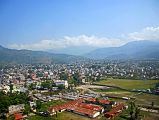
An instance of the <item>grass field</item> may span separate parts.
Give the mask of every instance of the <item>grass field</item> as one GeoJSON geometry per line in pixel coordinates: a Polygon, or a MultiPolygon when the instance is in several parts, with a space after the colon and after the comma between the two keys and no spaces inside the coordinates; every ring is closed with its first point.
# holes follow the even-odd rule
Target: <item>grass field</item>
{"type": "Polygon", "coordinates": [[[142,93],[142,94],[135,96],[136,98],[136,103],[140,104],[151,105],[152,102],[154,102],[155,107],[156,105],[159,106],[159,95],[155,95],[142,93]]]}
{"type": "MultiPolygon", "coordinates": [[[[147,105],[151,105],[151,104],[153,101],[155,105],[159,106],[159,95],[148,94],[144,93],[139,94],[135,92],[125,91],[115,88],[108,90],[101,90],[99,89],[94,91],[98,92],[103,93],[107,95],[114,96],[123,97],[121,96],[128,97],[132,97],[136,98],[136,103],[141,104],[147,105]]],[[[159,83],[159,80],[133,80],[117,79],[107,79],[109,80],[104,80],[97,82],[96,83],[96,84],[105,85],[116,86],[127,89],[131,90],[134,89],[146,89],[153,88],[158,81],[159,83]]]]}
{"type": "Polygon", "coordinates": [[[42,103],[41,108],[40,107],[39,111],[47,111],[50,106],[53,106],[58,105],[66,102],[62,100],[57,100],[55,101],[50,101],[42,103]]]}
{"type": "Polygon", "coordinates": [[[131,90],[134,89],[144,89],[153,88],[158,81],[159,83],[159,80],[134,80],[120,79],[109,79],[107,80],[102,80],[98,82],[96,82],[96,84],[105,85],[117,86],[123,88],[131,90]]]}
{"type": "MultiPolygon", "coordinates": [[[[29,120],[92,120],[92,119],[87,117],[83,116],[73,113],[65,111],[61,113],[58,113],[57,118],[56,115],[48,117],[37,116],[37,115],[30,117],[29,120]]],[[[94,120],[106,120],[106,118],[104,117],[99,116],[99,117],[93,119],[94,120]]]]}

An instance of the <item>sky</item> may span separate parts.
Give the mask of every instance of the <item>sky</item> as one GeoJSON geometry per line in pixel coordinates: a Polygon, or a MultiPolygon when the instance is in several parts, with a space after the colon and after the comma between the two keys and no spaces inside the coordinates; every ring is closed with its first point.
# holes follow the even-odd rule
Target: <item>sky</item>
{"type": "Polygon", "coordinates": [[[11,48],[18,49],[41,50],[54,52],[61,53],[59,52],[70,54],[83,54],[91,51],[97,48],[108,47],[120,46],[128,42],[140,40],[159,40],[159,0],[0,0],[0,44],[6,47],[11,48]]]}

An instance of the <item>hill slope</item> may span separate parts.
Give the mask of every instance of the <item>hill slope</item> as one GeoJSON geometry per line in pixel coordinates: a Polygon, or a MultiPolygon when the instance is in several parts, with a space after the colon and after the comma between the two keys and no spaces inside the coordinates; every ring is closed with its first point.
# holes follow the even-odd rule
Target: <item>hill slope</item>
{"type": "Polygon", "coordinates": [[[68,63],[73,62],[78,60],[82,60],[84,58],[80,57],[71,55],[61,54],[56,54],[40,51],[23,50],[18,50],[5,48],[1,46],[0,47],[0,62],[3,63],[21,63],[19,64],[28,63],[41,63],[45,64],[58,63],[68,63]]]}
{"type": "Polygon", "coordinates": [[[159,59],[159,42],[155,41],[133,41],[135,42],[130,42],[120,47],[115,47],[103,48],[97,49],[83,56],[90,58],[97,59],[159,59]]]}

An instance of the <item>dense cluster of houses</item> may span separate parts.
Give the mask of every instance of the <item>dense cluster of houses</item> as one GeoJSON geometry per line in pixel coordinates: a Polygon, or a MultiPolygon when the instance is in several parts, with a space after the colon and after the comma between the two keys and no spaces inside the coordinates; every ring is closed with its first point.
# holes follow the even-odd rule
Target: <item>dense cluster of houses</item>
{"type": "MultiPolygon", "coordinates": [[[[150,62],[148,61],[141,61],[143,62],[137,61],[124,61],[126,62],[118,61],[106,61],[108,62],[103,61],[97,62],[99,61],[91,61],[89,62],[82,63],[68,64],[62,64],[42,65],[19,65],[7,66],[0,69],[0,90],[2,90],[7,93],[8,92],[10,92],[10,85],[13,85],[12,90],[13,88],[12,92],[25,92],[29,89],[25,86],[31,85],[30,84],[34,83],[36,84],[36,88],[42,88],[41,83],[46,80],[50,80],[55,83],[56,86],[61,85],[62,85],[66,88],[69,88],[68,79],[73,79],[71,78],[74,74],[78,73],[78,83],[82,84],[89,83],[96,80],[107,77],[127,78],[140,79],[158,79],[159,77],[159,69],[153,64],[145,64],[150,62]],[[61,76],[65,76],[62,79],[61,76]],[[145,66],[142,65],[144,64],[145,66]]],[[[155,92],[158,93],[158,91],[155,92]]]]}
{"type": "MultiPolygon", "coordinates": [[[[75,89],[75,84],[68,81],[73,79],[77,81],[81,84],[85,84],[90,83],[97,80],[101,78],[110,77],[135,78],[138,79],[159,79],[159,69],[152,64],[148,64],[143,67],[140,62],[132,62],[126,61],[128,62],[112,61],[114,62],[109,61],[105,62],[91,61],[89,62],[81,63],[67,64],[63,64],[41,65],[21,65],[5,66],[4,68],[0,68],[0,90],[6,93],[10,92],[14,93],[23,92],[29,92],[34,100],[39,100],[45,102],[62,99],[66,99],[70,101],[61,105],[50,107],[48,111],[49,111],[51,115],[58,113],[56,112],[61,112],[65,110],[75,113],[93,118],[99,115],[104,112],[104,115],[109,118],[111,118],[117,115],[125,108],[125,104],[116,104],[116,102],[111,101],[104,99],[96,100],[99,96],[95,94],[83,94],[68,92],[67,94],[66,92],[61,94],[60,92],[55,95],[42,95],[43,92],[55,91],[59,90],[58,86],[63,85],[65,90],[72,85],[75,89]],[[47,89],[42,88],[42,83],[48,81],[56,86],[49,88],[45,88],[47,89]],[[106,108],[107,105],[112,105],[111,111],[107,111],[106,108]],[[29,89],[32,84],[36,84],[34,90],[29,89]],[[33,93],[35,89],[37,93],[33,93]]],[[[15,118],[19,119],[21,116],[19,113],[24,110],[24,104],[18,105],[13,105],[9,107],[9,114],[15,114],[15,118]]],[[[159,93],[159,89],[158,87],[153,91],[157,94],[159,93]]],[[[35,102],[30,102],[30,107],[35,106],[35,102]]],[[[127,97],[123,99],[128,99],[127,97]]],[[[74,89],[69,89],[72,90],[74,89]]]]}
{"type": "Polygon", "coordinates": [[[67,82],[67,79],[71,78],[75,73],[78,73],[79,77],[80,83],[86,83],[100,79],[102,77],[113,77],[122,78],[143,79],[158,79],[159,77],[159,70],[154,61],[152,65],[151,63],[150,65],[151,61],[103,61],[90,61],[88,62],[81,63],[67,64],[62,64],[42,65],[18,65],[6,66],[0,69],[0,89],[4,89],[6,92],[9,91],[9,87],[7,87],[11,84],[13,84],[14,88],[13,86],[14,91],[25,91],[24,86],[27,84],[35,83],[40,84],[42,80],[46,80],[46,79],[50,80],[54,80],[54,81],[57,85],[61,84],[65,86],[66,88],[69,86],[67,82]],[[61,77],[62,74],[68,75],[62,78],[61,77]]]}

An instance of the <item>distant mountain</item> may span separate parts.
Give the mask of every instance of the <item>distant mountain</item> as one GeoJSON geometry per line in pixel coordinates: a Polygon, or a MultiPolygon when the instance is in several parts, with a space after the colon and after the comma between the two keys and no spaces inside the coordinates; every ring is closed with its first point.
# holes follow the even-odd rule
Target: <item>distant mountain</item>
{"type": "Polygon", "coordinates": [[[146,40],[142,41],[138,41],[130,42],[124,45],[119,47],[115,47],[103,48],[97,49],[89,53],[84,55],[85,57],[95,59],[159,59],[159,42],[157,41],[151,41],[146,40]]]}
{"type": "Polygon", "coordinates": [[[55,54],[47,52],[39,51],[23,50],[18,50],[5,48],[1,46],[0,47],[0,63],[21,63],[19,64],[28,63],[41,63],[45,64],[58,63],[68,63],[77,61],[85,59],[82,57],[76,56],[64,54],[55,54]]]}
{"type": "Polygon", "coordinates": [[[70,46],[72,47],[61,48],[57,49],[56,47],[56,49],[52,49],[48,50],[48,52],[60,54],[60,53],[72,55],[79,55],[79,56],[87,53],[92,51],[96,49],[95,47],[87,46],[70,46]]]}

